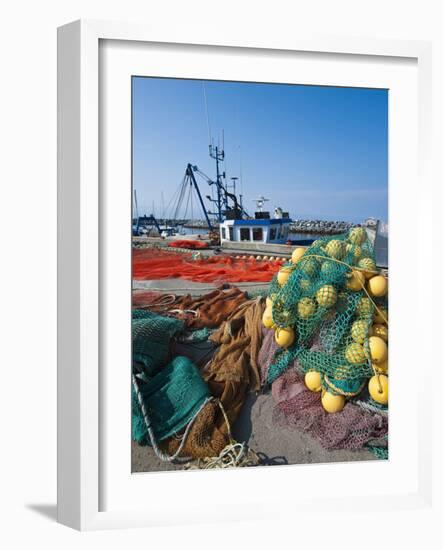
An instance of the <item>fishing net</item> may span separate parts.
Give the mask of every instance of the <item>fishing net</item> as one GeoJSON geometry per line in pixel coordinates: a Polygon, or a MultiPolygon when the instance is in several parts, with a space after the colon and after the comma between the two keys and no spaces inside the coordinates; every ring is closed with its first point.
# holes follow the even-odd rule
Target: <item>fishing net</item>
{"type": "Polygon", "coordinates": [[[298,369],[297,361],[294,367],[288,368],[286,372],[272,384],[272,394],[276,405],[274,411],[274,420],[277,424],[292,429],[306,432],[319,441],[323,447],[330,450],[339,449],[358,450],[364,448],[368,441],[387,435],[388,429],[388,416],[370,413],[349,401],[339,414],[328,414],[322,407],[320,393],[308,390],[304,383],[303,376],[298,369]]]}
{"type": "Polygon", "coordinates": [[[150,311],[134,309],[132,315],[132,340],[133,362],[143,366],[144,373],[148,376],[152,376],[167,363],[170,355],[170,347],[171,339],[182,331],[184,327],[183,321],[173,318],[164,317],[150,311]]]}
{"type": "MultiPolygon", "coordinates": [[[[229,442],[229,438],[226,427],[218,425],[221,418],[219,405],[214,401],[210,401],[204,407],[195,420],[190,430],[180,455],[184,457],[201,458],[219,455],[229,442]]],[[[181,441],[182,434],[179,434],[164,441],[162,447],[164,451],[171,455],[177,452],[181,441]]]]}
{"type": "Polygon", "coordinates": [[[199,259],[192,259],[192,255],[188,253],[180,254],[155,248],[137,249],[133,250],[132,264],[133,268],[133,278],[137,280],[156,280],[172,278],[179,278],[197,282],[269,282],[279,269],[281,264],[279,260],[257,260],[253,257],[249,258],[235,258],[229,255],[210,256],[199,259]]]}
{"type": "Polygon", "coordinates": [[[264,307],[263,300],[255,299],[244,303],[222,324],[218,331],[211,335],[210,340],[219,347],[211,362],[203,372],[203,376],[210,388],[212,394],[220,399],[226,412],[229,422],[233,423],[238,416],[248,391],[260,389],[260,380],[258,364],[258,357],[262,340],[262,334],[260,322],[264,307]]]}
{"type": "MultiPolygon", "coordinates": [[[[298,360],[294,360],[283,374],[272,385],[272,393],[275,404],[273,419],[276,424],[290,429],[304,431],[319,441],[324,448],[331,449],[343,449],[356,450],[365,448],[368,441],[387,435],[388,430],[388,419],[387,415],[377,411],[365,409],[353,403],[348,402],[341,413],[333,415],[326,413],[321,404],[320,393],[310,392],[304,383],[303,377],[298,360]]],[[[262,345],[258,359],[259,367],[262,380],[266,381],[269,366],[272,362],[272,358],[278,348],[272,331],[263,329],[264,333],[262,345]]],[[[314,342],[314,349],[319,345],[314,342]]]]}
{"type": "Polygon", "coordinates": [[[200,249],[205,249],[209,247],[208,243],[200,241],[190,240],[177,240],[168,243],[169,248],[170,247],[177,248],[200,249]]]}
{"type": "Polygon", "coordinates": [[[379,310],[387,307],[386,298],[369,298],[364,288],[365,275],[373,274],[376,270],[373,247],[366,237],[364,228],[354,228],[344,234],[316,240],[295,263],[288,263],[271,283],[268,296],[272,302],[272,318],[277,335],[282,329],[290,327],[294,329],[295,341],[290,347],[277,350],[267,371],[267,383],[273,383],[297,357],[302,372],[316,371],[321,374],[323,387],[334,393],[350,396],[360,392],[365,380],[373,374],[368,341],[376,305],[379,310]],[[312,345],[315,339],[319,345],[314,349],[312,345]]]}
{"type": "Polygon", "coordinates": [[[188,294],[184,296],[176,296],[172,294],[156,296],[151,292],[133,292],[133,304],[137,304],[137,307],[143,307],[165,316],[173,316],[183,320],[187,328],[192,329],[215,328],[228,318],[230,314],[248,299],[246,293],[234,287],[223,290],[215,290],[204,294],[200,296],[194,297],[188,294]]]}
{"type": "MultiPolygon", "coordinates": [[[[206,400],[210,397],[210,393],[197,368],[190,360],[184,357],[178,356],[152,378],[147,380],[138,380],[138,386],[156,441],[161,441],[178,433],[194,419],[206,400]]],[[[133,387],[132,400],[132,437],[140,444],[151,444],[145,419],[135,390],[133,387]]]]}

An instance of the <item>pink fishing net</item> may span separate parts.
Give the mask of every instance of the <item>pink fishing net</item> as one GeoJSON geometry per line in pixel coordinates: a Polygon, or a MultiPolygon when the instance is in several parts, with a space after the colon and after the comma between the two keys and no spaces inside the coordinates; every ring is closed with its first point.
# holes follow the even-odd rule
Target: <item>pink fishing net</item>
{"type": "MultiPolygon", "coordinates": [[[[330,414],[326,413],[321,404],[321,394],[309,391],[305,386],[303,376],[297,368],[297,361],[272,384],[272,393],[275,404],[274,415],[274,422],[285,427],[306,432],[319,441],[325,449],[345,449],[354,450],[361,449],[368,441],[385,436],[388,432],[388,418],[384,415],[367,411],[355,404],[348,402],[340,413],[330,414]]],[[[265,331],[262,347],[258,359],[262,381],[266,380],[267,371],[276,347],[272,331],[265,331]]]]}

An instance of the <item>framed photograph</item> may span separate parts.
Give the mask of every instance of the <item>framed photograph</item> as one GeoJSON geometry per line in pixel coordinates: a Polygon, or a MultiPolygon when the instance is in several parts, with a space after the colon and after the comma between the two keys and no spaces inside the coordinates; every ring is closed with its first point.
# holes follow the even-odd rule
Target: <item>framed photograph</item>
{"type": "Polygon", "coordinates": [[[175,32],[166,35],[137,25],[82,20],[58,29],[59,328],[58,395],[58,521],[79,529],[91,529],[284,517],[334,509],[343,514],[355,507],[386,513],[402,508],[431,508],[431,403],[425,388],[432,362],[432,347],[414,345],[428,340],[432,298],[421,265],[433,265],[430,251],[420,243],[432,189],[428,173],[431,50],[428,43],[303,36],[274,39],[200,39],[175,32]]]}

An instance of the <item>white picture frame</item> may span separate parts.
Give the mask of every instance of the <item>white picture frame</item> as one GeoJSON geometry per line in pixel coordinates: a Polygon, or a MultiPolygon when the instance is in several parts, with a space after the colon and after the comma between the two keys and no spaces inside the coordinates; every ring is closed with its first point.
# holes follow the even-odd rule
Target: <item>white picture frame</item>
{"type": "MultiPolygon", "coordinates": [[[[423,219],[432,200],[432,183],[428,172],[431,131],[431,45],[425,42],[370,40],[364,38],[308,36],[227,40],[193,32],[172,30],[170,36],[141,25],[102,21],[78,21],[58,29],[58,521],[80,530],[212,521],[217,510],[217,520],[254,519],[290,516],[294,508],[303,513],[326,513],[332,505],[339,514],[353,510],[357,504],[362,512],[376,506],[380,512],[408,508],[432,509],[431,419],[432,403],[423,383],[393,374],[391,464],[370,464],[377,477],[393,480],[380,502],[380,487],[370,483],[361,491],[354,489],[368,465],[338,465],[305,466],[302,476],[306,481],[318,467],[319,476],[331,479],[334,498],[324,495],[321,482],[310,488],[301,489],[302,480],[295,467],[255,468],[247,470],[131,475],[126,469],[129,441],[122,437],[129,429],[128,402],[113,401],[113,439],[109,436],[109,395],[116,396],[125,370],[107,369],[105,358],[111,357],[103,347],[103,310],[109,305],[109,296],[126,283],[130,293],[128,271],[115,269],[115,277],[102,283],[111,261],[114,266],[120,252],[127,253],[128,235],[120,231],[128,214],[127,203],[121,202],[118,185],[109,194],[101,168],[104,105],[101,104],[100,83],[109,83],[106,77],[101,81],[101,66],[114,62],[117,76],[129,70],[118,63],[126,63],[130,48],[156,47],[147,54],[139,53],[142,64],[148,59],[168,62],[161,56],[162,47],[172,47],[177,56],[181,48],[204,54],[209,59],[221,50],[233,60],[240,56],[272,55],[284,65],[297,53],[343,60],[352,86],[350,70],[362,62],[369,74],[372,61],[386,60],[392,67],[406,59],[414,65],[415,76],[404,85],[411,87],[408,101],[414,101],[418,120],[407,122],[415,133],[408,142],[399,140],[390,151],[390,200],[396,202],[402,191],[395,185],[402,177],[407,189],[420,197],[405,193],[404,205],[395,212],[391,229],[394,246],[392,280],[404,285],[400,275],[407,264],[407,250],[394,244],[414,205],[419,201],[418,219],[423,219]],[[229,510],[220,496],[216,505],[210,509],[197,499],[203,495],[210,474],[212,485],[247,486],[229,510]],[[399,411],[417,427],[416,451],[401,471],[401,458],[394,449],[401,449],[402,436],[395,410],[399,411]],[[135,491],[148,485],[157,502],[143,505],[135,497],[135,491]],[[285,496],[275,488],[296,481],[301,496],[285,496]],[[350,481],[342,491],[331,478],[338,472],[350,481]],[[106,41],[117,45],[116,55],[101,52],[101,45],[106,41]],[[270,504],[285,500],[286,505],[277,514],[270,512],[270,504]],[[177,503],[162,499],[162,487],[169,496],[177,487],[177,503]],[[410,408],[400,395],[413,391],[416,398],[410,408]],[[104,228],[113,239],[113,251],[102,241],[104,228]],[[118,217],[114,230],[105,222],[111,211],[118,217]],[[194,493],[195,499],[188,507],[178,497],[194,493]],[[116,482],[110,500],[102,486],[116,482]],[[106,464],[110,444],[118,458],[106,464]],[[267,487],[267,495],[253,492],[258,485],[267,487]],[[104,368],[112,372],[103,388],[104,368]],[[406,154],[404,169],[398,161],[406,154]],[[119,461],[119,446],[124,450],[119,461]],[[411,84],[416,79],[418,91],[411,84]]],[[[415,294],[411,297],[411,309],[417,318],[431,315],[431,289],[424,290],[420,302],[415,294]]],[[[421,247],[417,264],[433,266],[430,247],[421,247]]],[[[393,338],[401,339],[401,311],[392,317],[393,338]]],[[[186,74],[183,69],[170,67],[171,75],[192,76],[188,73],[197,62],[190,56],[186,74]]],[[[113,335],[122,331],[122,340],[131,341],[124,323],[108,328],[113,335]]],[[[422,283],[425,275],[418,267],[410,267],[410,277],[422,283]]],[[[428,346],[421,358],[431,369],[432,347],[428,346]]],[[[413,354],[405,358],[405,372],[412,372],[413,354]]],[[[119,299],[121,313],[130,309],[124,298],[119,299]]],[[[400,296],[395,290],[389,294],[394,305],[400,296]]],[[[120,121],[118,128],[126,128],[127,119],[120,121]]],[[[417,333],[424,329],[417,324],[411,325],[417,333]]]]}

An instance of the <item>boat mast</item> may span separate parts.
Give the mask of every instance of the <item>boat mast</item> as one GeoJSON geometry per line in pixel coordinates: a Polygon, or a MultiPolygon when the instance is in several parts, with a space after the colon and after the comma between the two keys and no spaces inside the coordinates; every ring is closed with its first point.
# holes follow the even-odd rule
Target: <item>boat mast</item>
{"type": "Polygon", "coordinates": [[[220,224],[223,220],[223,201],[226,201],[226,195],[223,199],[222,192],[223,191],[222,176],[224,176],[224,172],[222,175],[220,172],[219,162],[224,160],[225,155],[224,150],[219,148],[219,146],[214,147],[211,143],[209,146],[209,153],[211,158],[215,159],[216,165],[216,176],[217,198],[216,202],[217,206],[217,219],[220,224]]]}

